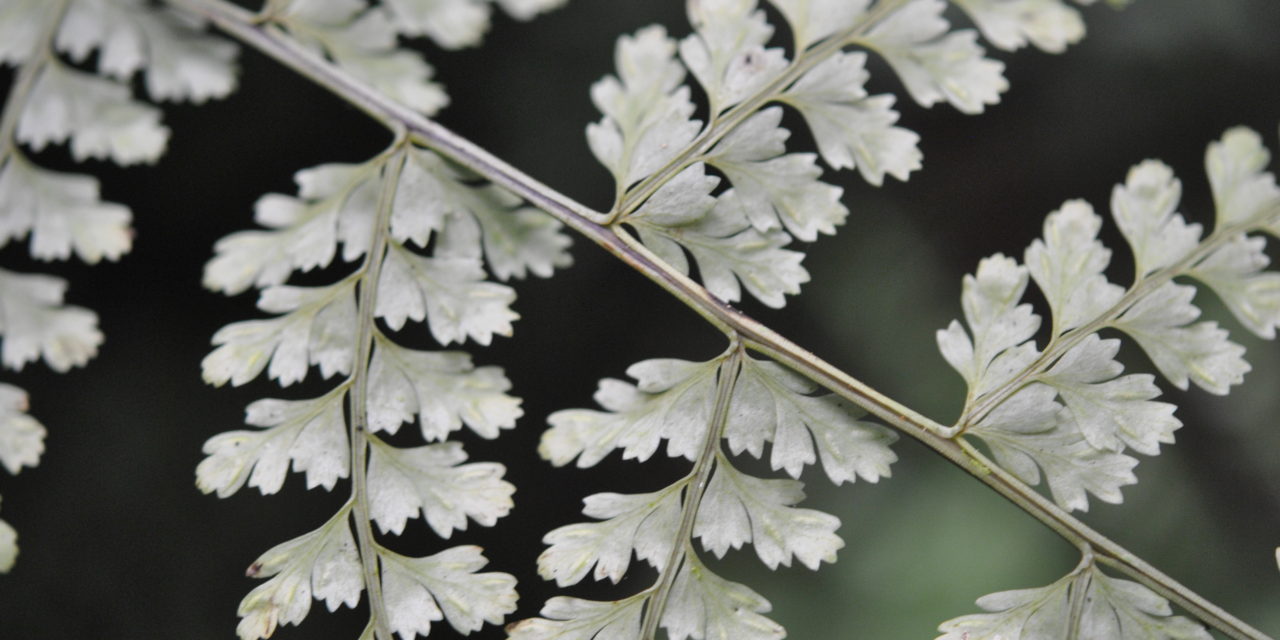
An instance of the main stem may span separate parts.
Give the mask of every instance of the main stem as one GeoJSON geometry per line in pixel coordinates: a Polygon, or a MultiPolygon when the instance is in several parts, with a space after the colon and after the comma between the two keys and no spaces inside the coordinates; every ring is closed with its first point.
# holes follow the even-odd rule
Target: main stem
{"type": "Polygon", "coordinates": [[[228,34],[278,60],[394,130],[404,129],[412,141],[426,146],[533,204],[643,274],[719,329],[737,334],[745,346],[776,360],[860,407],[930,448],[1000,494],[1077,547],[1091,546],[1102,562],[1138,580],[1209,625],[1237,640],[1266,640],[1270,638],[1132,554],[1054,504],[986,458],[963,439],[942,437],[948,428],[887,397],[719,299],[691,279],[672,268],[624,232],[601,224],[609,217],[579,203],[536,180],[437,123],[373,90],[333,65],[302,48],[279,30],[255,24],[251,13],[222,0],[166,0],[207,18],[228,34]]]}

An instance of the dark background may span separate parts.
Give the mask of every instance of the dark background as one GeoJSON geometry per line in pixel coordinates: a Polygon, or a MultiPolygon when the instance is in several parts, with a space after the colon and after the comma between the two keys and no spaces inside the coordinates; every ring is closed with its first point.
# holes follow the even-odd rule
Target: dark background
{"type": "MultiPolygon", "coordinates": [[[[27,265],[21,244],[0,251],[2,264],[58,273],[71,280],[70,302],[98,310],[107,342],[88,368],[57,376],[40,365],[2,376],[32,393],[32,413],[50,429],[41,466],[0,480],[4,518],[19,530],[21,554],[12,574],[0,578],[0,638],[233,638],[237,603],[258,581],[243,578],[243,569],[265,549],[316,527],[343,501],[346,489],[306,492],[297,474],[273,497],[246,490],[225,501],[199,494],[192,482],[205,439],[241,426],[245,404],[263,396],[308,397],[261,381],[233,391],[202,385],[198,366],[219,326],[256,315],[250,293],[229,300],[200,288],[201,269],[218,237],[251,226],[252,203],[267,191],[293,193],[292,172],[324,162],[364,160],[387,144],[387,135],[359,113],[254,52],[245,51],[239,91],[223,102],[166,108],[173,143],[158,166],[122,170],[97,162],[84,166],[103,180],[105,197],[134,208],[136,248],[117,265],[27,265]]],[[[748,312],[888,394],[946,423],[960,408],[963,385],[937,354],[932,334],[959,314],[960,277],[991,252],[1019,255],[1039,231],[1043,216],[1069,198],[1085,197],[1101,211],[1129,167],[1146,158],[1162,158],[1184,179],[1184,214],[1203,223],[1212,220],[1211,196],[1202,169],[1204,146],[1233,124],[1251,125],[1275,148],[1280,111],[1280,2],[1266,1],[1141,0],[1123,13],[1096,6],[1085,11],[1091,35],[1063,56],[1001,53],[1012,87],[1001,104],[974,118],[941,106],[927,112],[901,97],[902,125],[922,133],[925,169],[903,182],[872,189],[848,171],[828,177],[844,186],[851,217],[838,236],[818,241],[805,260],[814,280],[782,311],[745,303],[748,312]]],[[[796,638],[933,638],[938,622],[977,610],[971,601],[989,591],[1046,585],[1075,565],[1075,551],[976,482],[912,442],[902,441],[892,480],[832,489],[820,474],[809,473],[809,505],[839,515],[846,545],[836,566],[765,571],[751,551],[731,553],[718,569],[772,599],[776,618],[796,638]]],[[[484,546],[492,568],[517,575],[522,596],[515,620],[533,615],[555,590],[533,573],[544,531],[580,519],[581,498],[592,492],[649,490],[684,470],[680,464],[621,462],[615,454],[593,470],[553,469],[534,450],[551,410],[589,406],[596,381],[652,357],[708,358],[723,349],[723,339],[659,289],[580,239],[573,266],[550,281],[519,282],[517,337],[474,352],[479,363],[504,366],[527,413],[518,428],[494,443],[463,436],[473,460],[502,460],[518,488],[516,510],[492,529],[476,527],[443,544],[417,519],[398,548],[423,553],[466,541],[484,546]]],[[[1204,294],[1198,299],[1248,347],[1254,372],[1228,399],[1170,390],[1186,426],[1159,458],[1143,458],[1122,507],[1094,501],[1086,521],[1265,632],[1280,634],[1280,577],[1272,553],[1280,538],[1279,347],[1251,338],[1204,294]]],[[[688,32],[680,1],[572,0],[566,8],[526,25],[499,18],[482,50],[428,53],[453,101],[440,120],[543,181],[593,206],[606,207],[613,184],[587,151],[582,128],[598,117],[587,97],[590,83],[611,71],[615,37],[658,21],[679,37],[688,32]]],[[[354,638],[367,618],[362,609],[329,614],[318,601],[302,627],[279,630],[278,638],[354,638]]],[[[879,67],[872,90],[901,92],[896,80],[879,67]]],[[[1120,271],[1129,259],[1113,229],[1107,230],[1120,271]]],[[[631,590],[578,588],[570,593],[619,597],[631,590]]],[[[804,127],[795,127],[791,148],[812,147],[804,127]]],[[[67,166],[63,151],[41,154],[48,165],[67,166]]],[[[1150,364],[1134,352],[1129,369],[1150,371],[1150,364]]],[[[431,637],[454,637],[442,622],[431,637]]],[[[491,626],[477,637],[504,637],[491,626]]]]}

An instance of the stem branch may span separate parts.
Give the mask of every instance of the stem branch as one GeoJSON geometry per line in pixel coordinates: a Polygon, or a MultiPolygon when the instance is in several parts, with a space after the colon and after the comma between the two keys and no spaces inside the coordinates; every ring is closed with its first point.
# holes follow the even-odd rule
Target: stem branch
{"type": "MultiPolygon", "coordinates": [[[[370,518],[367,479],[367,459],[369,443],[367,411],[369,363],[372,353],[375,329],[375,310],[377,289],[384,256],[387,250],[389,223],[399,178],[405,159],[405,154],[401,151],[391,155],[382,170],[384,175],[377,205],[374,235],[360,276],[358,305],[357,346],[350,400],[350,439],[352,466],[353,515],[370,609],[370,616],[377,640],[393,640],[382,590],[376,544],[370,518]]],[[[404,138],[398,137],[395,147],[404,146],[404,138]]]]}
{"type": "Polygon", "coordinates": [[[680,524],[675,537],[672,548],[655,590],[648,603],[641,628],[640,640],[654,640],[672,588],[687,554],[693,552],[690,543],[702,499],[709,483],[728,417],[733,392],[740,372],[744,354],[742,345],[736,334],[730,333],[731,348],[718,370],[716,392],[712,414],[698,458],[686,484],[680,524]]]}

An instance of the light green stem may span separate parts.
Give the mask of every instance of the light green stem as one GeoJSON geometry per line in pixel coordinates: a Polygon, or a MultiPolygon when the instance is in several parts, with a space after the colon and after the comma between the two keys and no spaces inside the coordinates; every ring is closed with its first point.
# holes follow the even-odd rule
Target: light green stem
{"type": "Polygon", "coordinates": [[[350,395],[350,413],[349,438],[351,447],[353,516],[370,610],[370,617],[377,640],[393,640],[382,591],[376,544],[369,512],[370,503],[367,482],[367,460],[369,444],[368,409],[369,366],[373,348],[377,289],[387,247],[391,213],[399,179],[405,160],[403,136],[398,136],[393,148],[399,150],[390,156],[382,168],[383,176],[377,207],[373,238],[360,276],[357,312],[358,319],[353,379],[350,395]]]}
{"type": "Polygon", "coordinates": [[[1106,538],[991,462],[961,438],[943,437],[951,430],[880,393],[710,294],[706,289],[661,260],[629,236],[603,224],[610,216],[593,210],[544,185],[435,122],[383,95],[297,45],[278,30],[253,24],[253,14],[222,0],[167,0],[171,4],[188,9],[208,19],[230,35],[290,67],[394,130],[402,127],[413,141],[423,144],[487,180],[506,189],[549,214],[641,273],[722,331],[736,333],[746,347],[770,357],[859,406],[927,446],[985,484],[1076,546],[1088,545],[1095,549],[1098,560],[1138,580],[1212,627],[1237,640],[1267,640],[1271,639],[1106,538]]]}
{"type": "Polygon", "coordinates": [[[1082,620],[1087,597],[1093,574],[1089,571],[1093,564],[1093,556],[1091,550],[1085,548],[1081,562],[1075,571],[1075,576],[1069,586],[1069,609],[1068,628],[1065,640],[1086,640],[1079,638],[1080,621],[1082,620]]]}
{"type": "Polygon", "coordinates": [[[728,417],[732,397],[745,355],[741,344],[736,335],[730,333],[730,351],[719,368],[713,409],[701,450],[686,483],[680,524],[674,539],[672,548],[646,609],[641,627],[640,640],[655,640],[659,624],[668,602],[672,588],[687,554],[693,553],[691,541],[700,505],[711,477],[728,417]]]}

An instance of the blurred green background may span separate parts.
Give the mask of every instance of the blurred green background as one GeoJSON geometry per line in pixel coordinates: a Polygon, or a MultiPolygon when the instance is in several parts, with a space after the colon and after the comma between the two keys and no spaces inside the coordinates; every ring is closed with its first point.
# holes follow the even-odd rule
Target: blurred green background
{"type": "MultiPolygon", "coordinates": [[[[22,553],[14,572],[0,579],[0,638],[233,638],[238,600],[257,583],[241,573],[263,550],[320,524],[344,497],[307,490],[295,475],[275,497],[245,491],[226,501],[199,494],[192,483],[204,439],[241,425],[244,404],[265,396],[303,397],[320,382],[283,392],[263,381],[233,391],[203,386],[198,365],[219,326],[255,315],[252,293],[228,300],[200,289],[200,269],[217,237],[250,226],[253,200],[270,191],[293,193],[292,172],[324,162],[364,160],[387,143],[387,135],[357,112],[253,52],[245,51],[241,89],[225,102],[165,109],[174,140],[159,166],[124,170],[91,162],[108,198],[134,207],[137,235],[135,252],[113,265],[29,265],[23,245],[3,248],[0,263],[59,273],[71,279],[70,301],[98,310],[107,342],[89,368],[57,376],[38,366],[2,377],[31,391],[33,412],[51,431],[41,466],[0,480],[4,518],[19,530],[22,553]]],[[[851,217],[839,235],[807,247],[812,283],[782,311],[746,302],[742,308],[851,373],[942,422],[954,418],[963,397],[962,383],[937,354],[933,333],[959,314],[960,278],[989,253],[1021,254],[1047,214],[1068,198],[1084,197],[1104,212],[1112,186],[1143,158],[1162,158],[1184,179],[1184,213],[1195,221],[1211,221],[1211,198],[1202,168],[1203,148],[1231,125],[1251,125],[1275,148],[1280,110],[1280,4],[1274,0],[1141,0],[1125,11],[1088,7],[1089,36],[1065,55],[999,53],[1012,86],[1001,104],[974,118],[942,106],[926,112],[900,97],[901,124],[922,134],[925,170],[876,190],[846,171],[828,178],[844,186],[851,217]]],[[[972,600],[991,591],[1046,585],[1075,565],[1075,551],[972,479],[913,442],[901,441],[891,480],[832,488],[820,474],[808,473],[810,505],[840,516],[847,545],[835,566],[765,571],[750,551],[732,553],[716,567],[767,596],[792,638],[930,639],[942,620],[976,611],[972,600]]],[[[585,242],[575,242],[575,266],[549,281],[519,282],[517,337],[474,352],[479,363],[504,365],[527,412],[519,427],[494,443],[463,437],[475,460],[502,460],[518,488],[515,511],[491,530],[474,527],[460,538],[484,546],[493,568],[518,575],[522,596],[515,619],[532,616],[555,590],[533,572],[543,532],[574,521],[588,492],[647,490],[683,471],[683,464],[621,462],[616,455],[592,470],[552,469],[534,451],[548,412],[590,405],[596,381],[652,357],[708,358],[723,349],[723,339],[658,289],[585,242]]],[[[1228,399],[1170,390],[1185,426],[1160,458],[1144,458],[1121,507],[1094,501],[1085,521],[1265,632],[1280,635],[1280,576],[1272,553],[1280,538],[1280,346],[1252,339],[1204,293],[1198,299],[1247,346],[1254,372],[1228,399]]],[[[440,120],[553,187],[596,207],[607,206],[613,184],[587,151],[582,128],[599,117],[588,100],[589,84],[611,71],[615,37],[655,22],[681,37],[689,31],[678,0],[571,0],[566,8],[526,25],[499,18],[484,49],[428,53],[453,101],[440,120]]],[[[361,610],[329,614],[318,601],[302,628],[283,627],[279,639],[355,638],[365,619],[361,610]]],[[[444,547],[419,520],[411,522],[402,549],[423,553],[444,547]]],[[[575,587],[572,594],[617,598],[642,584],[575,587]]],[[[901,93],[896,79],[876,66],[871,89],[901,93]]],[[[1113,228],[1106,230],[1119,270],[1130,260],[1113,228]]],[[[813,147],[804,127],[794,127],[793,150],[813,147]]],[[[1141,353],[1129,353],[1129,370],[1151,370],[1141,353]]],[[[41,154],[51,165],[68,166],[64,151],[41,154]]],[[[477,638],[504,638],[500,629],[487,627],[477,638]]],[[[455,637],[442,623],[431,637],[455,637]]]]}

